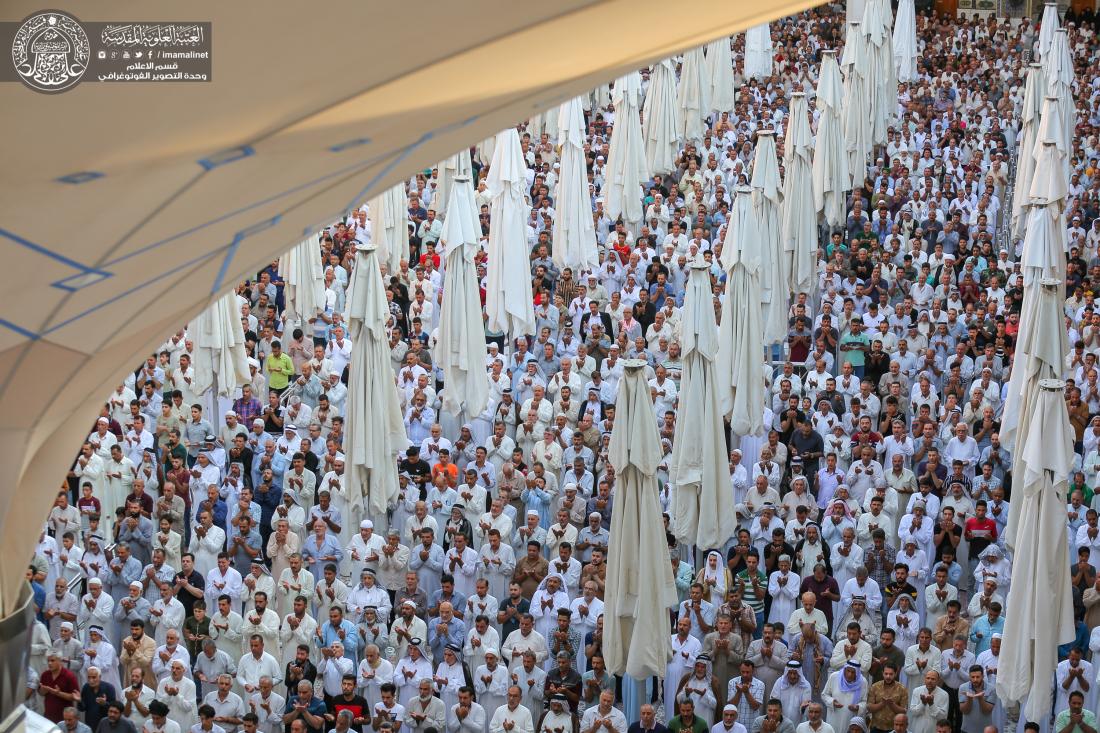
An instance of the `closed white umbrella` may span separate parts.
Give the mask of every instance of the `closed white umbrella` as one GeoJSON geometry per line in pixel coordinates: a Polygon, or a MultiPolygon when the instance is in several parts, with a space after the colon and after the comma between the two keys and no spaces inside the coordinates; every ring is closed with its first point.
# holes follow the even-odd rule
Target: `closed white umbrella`
{"type": "Polygon", "coordinates": [[[312,335],[313,331],[311,320],[325,310],[324,279],[318,236],[311,236],[279,259],[279,270],[285,284],[284,289],[285,306],[284,310],[285,328],[290,332],[296,327],[301,327],[306,335],[312,335]]]}
{"type": "Polygon", "coordinates": [[[469,148],[465,148],[440,162],[437,167],[438,171],[438,180],[435,192],[432,198],[431,207],[435,209],[438,216],[442,217],[446,212],[450,199],[450,190],[456,177],[461,176],[472,177],[472,162],[469,148]]]}
{"type": "Polygon", "coordinates": [[[533,334],[535,322],[526,236],[526,224],[530,208],[524,196],[526,185],[526,167],[518,134],[513,127],[498,133],[493,160],[486,182],[491,196],[486,293],[487,326],[491,331],[506,333],[511,341],[521,335],[533,334]]]}
{"type": "Polygon", "coordinates": [[[771,76],[773,72],[773,48],[769,23],[763,23],[746,30],[744,73],[746,77],[754,79],[763,79],[771,76]]]}
{"type": "Polygon", "coordinates": [[[734,83],[732,53],[729,36],[716,39],[706,46],[706,58],[707,72],[710,83],[710,102],[712,111],[721,112],[728,112],[732,110],[736,101],[734,83]]]}
{"type": "Polygon", "coordinates": [[[871,135],[872,125],[869,97],[873,93],[865,75],[870,63],[866,52],[864,39],[859,23],[851,23],[848,27],[841,64],[844,74],[843,125],[852,190],[863,186],[867,171],[867,161],[872,149],[871,135]]]}
{"type": "Polygon", "coordinates": [[[1060,27],[1058,11],[1058,7],[1056,2],[1047,2],[1045,3],[1035,50],[1035,59],[1040,60],[1045,59],[1056,32],[1060,27]]]}
{"type": "Polygon", "coordinates": [[[599,110],[606,109],[611,101],[611,91],[610,84],[605,83],[598,86],[582,99],[586,100],[585,110],[599,110]]]}
{"type": "Polygon", "coordinates": [[[848,22],[860,21],[864,14],[866,0],[846,0],[846,10],[845,17],[848,22]]]}
{"type": "Polygon", "coordinates": [[[1029,192],[1028,221],[1021,256],[1021,273],[1023,278],[1024,300],[1021,307],[1021,324],[1027,314],[1027,321],[1034,325],[1025,332],[1021,325],[1000,433],[1008,444],[1017,439],[1018,420],[1024,415],[1019,408],[1025,394],[1030,375],[1043,378],[1061,375],[1061,361],[1054,359],[1053,354],[1058,351],[1063,357],[1069,347],[1062,348],[1067,339],[1060,315],[1056,325],[1041,319],[1043,315],[1038,306],[1044,302],[1039,296],[1049,294],[1037,286],[1041,280],[1063,281],[1065,274],[1065,235],[1064,206],[1068,186],[1061,170],[1061,154],[1054,142],[1049,140],[1041,144],[1036,171],[1029,192]],[[1043,373],[1044,363],[1054,370],[1053,374],[1043,373]]]}
{"type": "Polygon", "coordinates": [[[868,61],[866,79],[870,93],[868,98],[871,117],[870,140],[875,145],[886,145],[888,127],[893,124],[897,105],[897,81],[895,69],[892,35],[893,21],[889,0],[868,0],[860,28],[865,40],[864,50],[868,61]]]}
{"type": "Polygon", "coordinates": [[[781,236],[784,266],[789,292],[811,294],[815,285],[816,263],[818,237],[813,186],[813,140],[810,128],[806,95],[796,91],[792,96],[784,146],[784,165],[785,171],[781,212],[781,236]]]}
{"type": "Polygon", "coordinates": [[[761,243],[761,266],[762,312],[764,323],[764,345],[780,344],[787,334],[788,286],[780,233],[780,211],[782,196],[774,131],[764,130],[758,132],[751,182],[754,205],[759,219],[761,243]]]}
{"type": "MultiPolygon", "coordinates": [[[[1073,96],[1074,73],[1073,62],[1068,42],[1068,32],[1064,29],[1060,29],[1054,34],[1049,51],[1043,58],[1042,63],[1047,83],[1047,94],[1056,98],[1059,112],[1059,120],[1063,129],[1063,139],[1067,145],[1066,150],[1071,151],[1076,125],[1076,109],[1073,96]]],[[[1065,176],[1070,176],[1070,159],[1068,155],[1063,160],[1065,176]]]]}
{"type": "Polygon", "coordinates": [[[653,65],[643,109],[643,135],[645,146],[647,166],[651,174],[667,174],[675,169],[675,162],[679,149],[678,141],[679,113],[676,98],[676,77],[671,61],[667,59],[653,65]]]}
{"type": "Polygon", "coordinates": [[[686,51],[683,55],[677,97],[677,102],[680,112],[680,125],[678,137],[685,142],[701,143],[707,128],[704,118],[711,113],[710,94],[710,80],[707,74],[706,63],[702,46],[686,51]]]}
{"type": "Polygon", "coordinates": [[[670,480],[675,486],[673,531],[679,541],[701,548],[722,548],[736,529],[732,494],[729,489],[730,473],[724,437],[723,417],[717,391],[715,362],[718,350],[718,327],[716,323],[709,265],[700,260],[692,262],[681,316],[682,374],[678,399],[680,413],[691,418],[677,421],[669,470],[670,480]]]}
{"type": "Polygon", "coordinates": [[[453,183],[448,211],[439,237],[446,263],[437,348],[434,355],[442,371],[445,386],[442,397],[443,409],[457,417],[468,419],[484,411],[489,395],[484,360],[486,344],[475,257],[480,248],[481,230],[471,182],[468,177],[460,176],[453,183]]]}
{"type": "Polygon", "coordinates": [[[917,80],[917,62],[918,48],[917,44],[914,0],[899,0],[892,36],[895,71],[898,82],[909,83],[917,80]]]}
{"type": "Polygon", "coordinates": [[[494,135],[487,138],[480,143],[477,148],[477,157],[479,162],[483,165],[490,165],[494,153],[496,136],[494,135]]]}
{"type": "Polygon", "coordinates": [[[741,185],[737,190],[727,225],[721,256],[721,265],[726,274],[726,287],[721,316],[716,385],[722,413],[729,418],[731,430],[737,436],[756,434],[763,428],[764,392],[764,376],[761,353],[764,342],[761,306],[761,236],[758,218],[752,202],[752,189],[741,185]]]}
{"type": "Polygon", "coordinates": [[[603,637],[603,651],[608,672],[640,679],[664,674],[670,651],[668,640],[668,608],[676,603],[677,597],[661,515],[656,474],[662,454],[649,387],[644,375],[645,360],[625,360],[616,403],[616,417],[608,450],[608,461],[615,469],[617,479],[608,546],[603,637]]]}
{"type": "Polygon", "coordinates": [[[1025,81],[1021,114],[1021,126],[1017,141],[1017,171],[1012,203],[1011,220],[1013,234],[1016,239],[1022,239],[1025,231],[1027,208],[1030,197],[1030,185],[1035,169],[1035,142],[1037,138],[1045,89],[1045,76],[1040,63],[1031,63],[1025,81]]]}
{"type": "Polygon", "coordinates": [[[368,244],[357,249],[356,260],[348,290],[346,314],[352,346],[345,416],[345,478],[348,503],[352,516],[344,519],[356,528],[365,516],[371,517],[377,526],[384,526],[388,509],[398,494],[396,455],[408,446],[391,360],[387,322],[389,311],[379,267],[377,244],[368,244]]]}
{"type": "MultiPolygon", "coordinates": [[[[241,384],[249,383],[250,379],[240,307],[240,296],[231,291],[213,302],[190,323],[187,334],[194,344],[192,391],[201,396],[213,390],[215,409],[217,405],[217,397],[230,397],[241,384]]],[[[214,415],[215,425],[220,424],[221,415],[214,415]]]]}
{"type": "Polygon", "coordinates": [[[536,139],[540,139],[543,134],[547,135],[550,141],[556,141],[558,137],[558,116],[559,108],[555,106],[546,109],[531,120],[528,126],[533,132],[536,139]]]}
{"type": "Polygon", "coordinates": [[[1051,680],[1058,661],[1058,646],[1075,639],[1067,546],[1065,539],[1065,511],[1069,476],[1073,468],[1073,432],[1063,394],[1064,384],[1060,379],[1068,342],[1064,321],[1064,211],[1066,184],[1059,153],[1053,142],[1044,144],[1031,187],[1031,206],[1023,250],[1024,299],[1005,415],[1011,418],[1007,438],[1014,447],[1014,475],[1020,477],[1021,493],[1013,499],[1004,541],[1013,554],[1013,571],[997,682],[998,694],[1007,701],[1027,701],[1023,712],[1027,720],[1040,721],[1051,709],[1051,680]]]}
{"type": "MultiPolygon", "coordinates": [[[[1025,296],[1021,308],[1021,319],[1025,309],[1035,312],[1041,290],[1033,286],[1041,279],[1065,280],[1065,231],[1064,208],[1068,185],[1062,170],[1062,154],[1056,141],[1057,125],[1049,126],[1041,125],[1038,134],[1037,165],[1029,187],[1029,204],[1021,257],[1021,270],[1025,296]]],[[[1013,444],[1021,415],[1020,405],[1028,382],[1024,374],[1041,371],[1041,365],[1033,360],[1038,345],[1060,333],[1061,340],[1066,340],[1063,323],[1056,328],[1021,330],[1003,412],[1001,435],[1006,444],[1013,444]]],[[[1043,351],[1049,363],[1050,355],[1061,346],[1054,345],[1043,351]]],[[[1053,109],[1050,116],[1056,122],[1057,110],[1053,109]]],[[[1034,324],[1038,317],[1031,315],[1028,320],[1034,324]]],[[[1060,376],[1060,366],[1054,374],[1042,376],[1060,376]]],[[[1068,347],[1060,351],[1064,356],[1068,347]]],[[[1048,108],[1052,101],[1047,99],[1048,108]]]]}
{"type": "Polygon", "coordinates": [[[848,166],[847,146],[844,138],[843,107],[843,82],[834,50],[823,51],[815,103],[819,113],[812,165],[812,177],[815,209],[822,214],[827,225],[835,228],[844,224],[846,217],[846,191],[851,190],[851,177],[848,166]]]}
{"type": "MultiPolygon", "coordinates": [[[[1035,169],[1032,174],[1032,181],[1030,185],[1034,185],[1034,178],[1039,175],[1039,160],[1047,143],[1053,143],[1057,154],[1063,165],[1062,176],[1068,178],[1065,174],[1065,163],[1072,151],[1072,138],[1065,137],[1065,129],[1061,122],[1061,107],[1058,98],[1048,94],[1043,100],[1039,121],[1031,154],[1035,157],[1035,169]]],[[[1029,185],[1029,206],[1031,188],[1029,185]]],[[[1054,175],[1048,172],[1044,175],[1054,175]]]]}
{"type": "Polygon", "coordinates": [[[562,105],[559,118],[560,172],[554,199],[556,213],[553,225],[553,260],[559,269],[572,268],[575,273],[598,265],[598,259],[586,160],[584,151],[585,135],[585,124],[579,98],[573,98],[562,105]]]}
{"type": "Polygon", "coordinates": [[[646,162],[640,117],[642,95],[640,74],[635,71],[620,77],[615,83],[612,98],[615,108],[615,122],[612,132],[608,157],[605,169],[605,182],[603,192],[607,214],[614,221],[621,216],[630,231],[637,231],[644,214],[642,203],[643,187],[649,176],[646,162]]]}
{"type": "Polygon", "coordinates": [[[404,184],[398,184],[388,189],[372,200],[369,207],[369,217],[371,221],[372,239],[378,246],[380,260],[386,263],[391,276],[399,272],[401,260],[409,258],[409,233],[408,200],[406,196],[404,184]]]}

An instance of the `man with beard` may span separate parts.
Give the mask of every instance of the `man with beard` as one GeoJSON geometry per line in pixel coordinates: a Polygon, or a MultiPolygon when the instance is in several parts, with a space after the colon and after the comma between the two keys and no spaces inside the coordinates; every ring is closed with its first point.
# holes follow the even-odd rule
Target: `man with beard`
{"type": "MultiPolygon", "coordinates": [[[[518,686],[512,684],[507,691],[507,703],[497,708],[489,724],[489,733],[533,733],[534,729],[531,712],[521,704],[522,692],[518,686]]],[[[618,733],[626,733],[621,728],[618,733]]]]}
{"type": "Polygon", "coordinates": [[[568,698],[563,694],[555,694],[549,698],[548,709],[544,711],[536,727],[536,733],[574,733],[577,729],[577,721],[568,704],[568,698]]]}
{"type": "Polygon", "coordinates": [[[152,671],[152,663],[156,646],[155,641],[145,633],[145,624],[139,620],[130,623],[130,634],[122,643],[123,649],[119,656],[120,661],[127,676],[135,666],[142,670],[144,679],[151,682],[156,679],[152,671]]]}
{"type": "Polygon", "coordinates": [[[575,713],[579,702],[582,688],[582,681],[580,676],[573,667],[568,652],[559,652],[556,658],[556,666],[546,674],[544,698],[553,701],[554,697],[560,695],[566,698],[571,712],[575,713]]]}
{"type": "Polygon", "coordinates": [[[444,728],[446,721],[446,712],[444,704],[440,698],[433,695],[433,684],[431,679],[421,679],[418,685],[418,695],[406,705],[405,726],[413,733],[425,733],[430,730],[440,731],[444,728]]]}

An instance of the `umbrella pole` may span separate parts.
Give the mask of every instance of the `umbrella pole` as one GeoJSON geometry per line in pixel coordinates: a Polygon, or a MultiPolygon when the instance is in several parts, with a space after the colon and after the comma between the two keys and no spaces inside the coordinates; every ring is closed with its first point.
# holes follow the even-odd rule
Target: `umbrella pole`
{"type": "Polygon", "coordinates": [[[214,371],[212,377],[212,386],[211,390],[212,398],[212,405],[211,416],[213,417],[212,424],[216,426],[220,426],[223,420],[220,410],[219,387],[219,380],[217,371],[214,371]]]}
{"type": "MultiPolygon", "coordinates": [[[[648,701],[647,690],[647,680],[640,680],[628,675],[624,675],[622,688],[623,698],[623,713],[629,723],[635,722],[640,719],[640,706],[648,701]]],[[[666,719],[670,720],[668,713],[666,709],[666,719]]]]}

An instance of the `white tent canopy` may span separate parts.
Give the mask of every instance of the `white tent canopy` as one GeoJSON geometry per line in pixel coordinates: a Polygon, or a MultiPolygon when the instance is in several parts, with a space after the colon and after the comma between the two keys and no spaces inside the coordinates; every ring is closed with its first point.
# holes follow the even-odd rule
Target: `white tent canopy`
{"type": "Polygon", "coordinates": [[[1013,234],[1018,238],[1023,239],[1030,196],[1030,184],[1035,168],[1035,141],[1037,137],[1045,88],[1045,76],[1040,63],[1031,63],[1025,81],[1021,113],[1021,127],[1017,138],[1018,144],[1016,183],[1013,194],[1011,217],[1013,234]]]}
{"type": "Polygon", "coordinates": [[[391,275],[400,271],[400,261],[408,258],[409,232],[408,202],[402,183],[390,188],[371,200],[369,208],[372,240],[378,245],[380,260],[386,264],[391,275]]]}
{"type": "Polygon", "coordinates": [[[688,142],[701,143],[706,129],[705,117],[711,113],[710,91],[711,81],[707,74],[706,63],[702,46],[687,51],[683,56],[677,93],[677,102],[680,114],[678,136],[683,141],[688,142]]]}
{"type": "Polygon", "coordinates": [[[285,282],[285,326],[288,334],[296,327],[301,327],[307,336],[313,333],[313,321],[317,315],[325,310],[324,280],[318,236],[312,235],[279,259],[279,271],[285,282]]]}
{"type": "Polygon", "coordinates": [[[348,294],[348,317],[352,351],[349,374],[346,416],[345,491],[352,516],[344,518],[348,526],[356,527],[362,519],[369,516],[381,530],[385,523],[387,510],[396,498],[398,490],[395,455],[408,446],[390,355],[389,338],[385,323],[389,314],[380,271],[376,245],[368,244],[357,252],[348,294]]]}
{"type": "Polygon", "coordinates": [[[864,50],[868,61],[866,79],[870,93],[869,102],[871,117],[871,142],[876,145],[886,145],[888,128],[895,122],[897,103],[897,78],[895,68],[892,36],[893,22],[890,0],[868,0],[860,28],[865,40],[864,50]]]}
{"type": "Polygon", "coordinates": [[[780,210],[782,195],[774,131],[759,131],[750,183],[753,193],[753,202],[759,221],[759,234],[761,238],[761,259],[762,313],[764,320],[764,343],[768,345],[781,343],[787,335],[788,290],[786,265],[782,247],[780,225],[780,210]]]}
{"type": "Polygon", "coordinates": [[[576,272],[582,269],[597,267],[598,258],[584,146],[585,123],[579,98],[573,98],[562,105],[559,118],[559,140],[561,148],[560,173],[554,197],[556,212],[553,224],[553,261],[560,269],[571,268],[576,272]]]}
{"type": "Polygon", "coordinates": [[[752,202],[752,188],[738,187],[727,225],[721,256],[721,265],[726,274],[726,288],[722,306],[718,357],[716,361],[716,387],[722,411],[730,420],[731,431],[738,436],[757,434],[763,427],[764,393],[764,377],[762,361],[764,341],[764,327],[761,309],[762,245],[759,221],[752,202]]]}
{"type": "Polygon", "coordinates": [[[773,72],[773,48],[769,23],[763,23],[750,28],[746,31],[744,73],[748,78],[761,79],[771,76],[773,72]]]}
{"type": "MultiPolygon", "coordinates": [[[[244,0],[233,4],[196,0],[186,6],[192,18],[212,20],[217,30],[215,78],[202,84],[85,84],[61,95],[40,95],[16,83],[2,86],[6,124],[21,140],[6,151],[1,204],[5,224],[6,292],[23,307],[3,319],[0,458],[12,477],[0,503],[5,520],[0,549],[25,557],[53,498],[33,488],[55,484],[101,406],[101,398],[129,368],[230,286],[345,212],[450,153],[624,73],[759,22],[808,8],[814,0],[767,0],[752,4],[694,0],[678,11],[622,0],[568,0],[550,5],[518,0],[475,0],[459,5],[439,5],[410,25],[405,7],[336,0],[302,14],[301,8],[244,0]],[[335,22],[356,24],[358,41],[315,54],[271,54],[269,49],[299,47],[303,38],[328,38],[335,22]],[[513,62],[536,47],[553,47],[557,62],[532,66],[513,62]],[[141,115],[119,115],[140,97],[141,115]]],[[[77,10],[81,21],[164,22],[162,6],[105,0],[77,10]]],[[[2,608],[13,609],[25,569],[3,574],[2,608]]],[[[15,0],[6,7],[11,19],[41,11],[41,3],[15,0]]]]}
{"type": "Polygon", "coordinates": [[[606,181],[603,192],[607,214],[614,220],[621,216],[631,231],[637,231],[644,214],[641,201],[642,187],[649,178],[639,112],[642,104],[641,78],[639,72],[631,72],[616,80],[612,97],[616,113],[605,171],[606,181]]]}
{"type": "Polygon", "coordinates": [[[1060,27],[1057,2],[1045,2],[1044,9],[1040,25],[1040,31],[1038,35],[1034,57],[1038,60],[1044,60],[1047,55],[1055,34],[1060,27]]]}
{"type": "Polygon", "coordinates": [[[819,119],[813,154],[812,176],[815,208],[822,213],[825,223],[831,227],[837,227],[844,224],[846,216],[846,191],[851,190],[851,178],[848,166],[848,158],[843,125],[843,82],[834,52],[826,51],[823,55],[815,103],[819,112],[819,119]]]}
{"type": "Polygon", "coordinates": [[[442,394],[443,407],[453,415],[469,418],[484,410],[489,397],[488,383],[484,374],[484,357],[486,345],[475,257],[480,248],[481,230],[470,178],[460,176],[454,180],[440,239],[446,263],[437,348],[434,358],[442,370],[445,387],[442,394]]]}
{"type": "Polygon", "coordinates": [[[669,466],[670,481],[674,484],[673,531],[679,541],[701,548],[722,548],[736,529],[732,492],[728,490],[730,474],[724,436],[723,418],[717,392],[715,362],[718,350],[718,333],[708,264],[700,260],[691,265],[681,318],[682,359],[683,367],[678,398],[679,412],[690,419],[677,420],[671,460],[669,466]]]}
{"type": "Polygon", "coordinates": [[[1002,434],[1013,448],[1013,474],[1021,489],[1011,503],[1004,544],[1013,552],[1013,572],[1006,617],[997,685],[999,693],[1009,701],[1027,701],[1024,711],[1027,720],[1041,720],[1051,711],[1051,679],[1058,661],[1058,646],[1075,639],[1070,585],[1070,561],[1065,532],[1067,488],[1074,461],[1073,446],[1075,436],[1064,397],[1064,384],[1059,378],[1069,349],[1064,317],[1065,231],[1064,208],[1067,186],[1056,144],[1048,140],[1040,152],[1030,191],[1031,206],[1022,256],[1023,288],[1019,336],[1013,362],[1002,434]]]}
{"type": "Polygon", "coordinates": [[[918,52],[914,0],[899,0],[893,31],[892,41],[896,76],[899,82],[908,83],[916,81],[917,77],[917,58],[918,52]]]}
{"type": "Polygon", "coordinates": [[[792,95],[784,145],[784,166],[783,197],[781,209],[781,247],[788,288],[791,293],[811,293],[816,285],[818,238],[813,186],[813,140],[810,129],[805,93],[797,92],[792,95]]]}
{"type": "Polygon", "coordinates": [[[678,142],[678,132],[680,128],[675,72],[671,61],[667,59],[656,64],[652,67],[643,110],[643,136],[645,144],[647,167],[652,174],[668,173],[675,169],[675,161],[679,151],[678,142]]]}
{"type": "Polygon", "coordinates": [[[526,169],[518,133],[513,127],[498,133],[487,181],[487,185],[491,196],[486,293],[487,326],[490,330],[504,333],[511,339],[534,332],[535,323],[526,242],[526,225],[530,208],[524,196],[526,184],[526,169]]]}
{"type": "Polygon", "coordinates": [[[716,39],[706,46],[706,62],[710,86],[710,100],[712,111],[727,112],[732,111],[735,101],[735,91],[731,45],[728,36],[716,39]]]}
{"type": "MultiPolygon", "coordinates": [[[[1071,150],[1077,122],[1077,112],[1073,95],[1074,71],[1073,60],[1068,43],[1068,32],[1064,29],[1060,29],[1055,34],[1049,50],[1042,63],[1047,83],[1047,94],[1056,98],[1063,138],[1067,145],[1066,150],[1071,150]]],[[[1063,160],[1063,166],[1066,177],[1070,175],[1070,158],[1068,154],[1063,160]]]]}
{"type": "Polygon", "coordinates": [[[470,178],[473,173],[471,156],[468,148],[465,148],[446,158],[437,165],[438,175],[436,189],[429,208],[435,209],[437,215],[441,217],[445,215],[451,199],[451,189],[456,178],[460,176],[470,178]]]}
{"type": "MultiPolygon", "coordinates": [[[[191,321],[187,333],[194,345],[194,376],[191,389],[198,395],[202,395],[213,389],[216,396],[231,396],[238,387],[250,381],[243,326],[241,318],[240,297],[234,292],[229,292],[218,299],[191,321]]],[[[211,418],[215,424],[220,424],[220,416],[216,415],[211,418]]]]}
{"type": "Polygon", "coordinates": [[[606,574],[603,651],[608,671],[640,679],[663,674],[668,657],[667,609],[678,601],[664,533],[656,475],[661,456],[660,440],[653,416],[653,404],[644,373],[646,362],[642,360],[624,360],[624,369],[616,402],[616,417],[608,450],[608,460],[617,473],[615,509],[612,513],[606,574]]]}
{"type": "Polygon", "coordinates": [[[843,128],[848,160],[848,166],[852,189],[863,186],[867,172],[867,164],[872,148],[872,111],[870,107],[870,97],[874,92],[866,76],[871,63],[868,57],[865,40],[858,22],[849,23],[841,64],[844,74],[843,128]]]}

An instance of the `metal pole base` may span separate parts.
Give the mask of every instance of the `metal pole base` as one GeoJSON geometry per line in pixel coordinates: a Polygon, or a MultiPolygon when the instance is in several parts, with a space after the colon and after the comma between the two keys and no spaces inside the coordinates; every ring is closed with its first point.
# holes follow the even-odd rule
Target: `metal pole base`
{"type": "Polygon", "coordinates": [[[54,726],[49,721],[25,709],[22,703],[26,697],[26,679],[35,609],[31,590],[29,584],[23,584],[17,610],[10,615],[0,620],[0,718],[0,733],[25,729],[27,725],[26,720],[32,720],[31,715],[40,718],[49,728],[54,726]]]}

